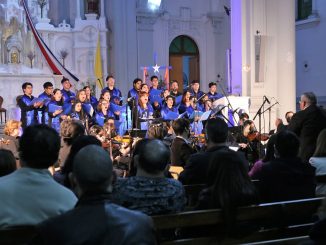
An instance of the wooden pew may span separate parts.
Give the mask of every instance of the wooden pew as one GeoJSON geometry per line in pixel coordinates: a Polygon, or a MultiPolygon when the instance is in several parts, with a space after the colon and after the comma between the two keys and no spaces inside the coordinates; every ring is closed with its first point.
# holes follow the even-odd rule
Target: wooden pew
{"type": "Polygon", "coordinates": [[[239,238],[225,237],[225,233],[217,235],[218,227],[223,227],[223,220],[221,210],[210,210],[192,211],[168,215],[152,216],[158,232],[158,236],[160,240],[160,244],[168,245],[169,244],[202,244],[234,244],[281,239],[286,239],[298,237],[307,236],[310,229],[314,221],[313,216],[322,202],[323,198],[308,199],[280,202],[262,204],[257,206],[242,207],[237,209],[237,223],[253,224],[257,228],[246,236],[239,238]],[[164,235],[167,231],[176,230],[199,229],[204,226],[209,235],[198,237],[168,237],[164,235]]]}
{"type": "Polygon", "coordinates": [[[36,229],[35,226],[18,226],[16,227],[12,227],[4,228],[0,229],[0,244],[3,245],[19,245],[26,244],[31,241],[31,240],[36,233],[36,229]]]}

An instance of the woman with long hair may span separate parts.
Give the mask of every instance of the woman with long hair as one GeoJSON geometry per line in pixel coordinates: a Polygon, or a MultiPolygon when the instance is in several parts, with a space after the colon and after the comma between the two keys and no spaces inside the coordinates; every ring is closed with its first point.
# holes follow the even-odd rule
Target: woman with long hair
{"type": "Polygon", "coordinates": [[[60,124],[62,120],[66,119],[67,116],[63,114],[63,107],[64,103],[62,94],[60,89],[54,89],[52,97],[50,102],[48,105],[47,109],[49,117],[49,126],[53,128],[59,133],[60,131],[60,124]]]}
{"type": "Polygon", "coordinates": [[[95,111],[96,108],[98,103],[98,99],[97,101],[96,97],[93,96],[92,93],[90,86],[86,86],[82,89],[84,89],[86,94],[86,99],[85,103],[90,103],[93,107],[95,111]]]}
{"type": "Polygon", "coordinates": [[[140,92],[138,96],[138,101],[137,106],[133,111],[133,117],[136,127],[141,129],[146,130],[148,129],[148,123],[149,125],[148,119],[153,118],[153,116],[154,110],[152,106],[149,102],[149,94],[145,92],[140,92]]]}
{"type": "MultiPolygon", "coordinates": [[[[314,153],[312,157],[309,159],[309,163],[314,167],[316,168],[315,174],[316,176],[325,175],[326,175],[326,128],[319,133],[316,144],[316,148],[314,153]]],[[[326,194],[326,184],[318,183],[318,181],[317,181],[316,191],[316,195],[321,195],[325,196],[326,194]]],[[[318,180],[318,176],[317,178],[317,180],[318,180]]]]}
{"type": "Polygon", "coordinates": [[[197,209],[215,209],[217,208],[222,209],[223,215],[229,231],[231,231],[235,224],[236,218],[236,211],[238,207],[247,205],[258,204],[258,195],[255,187],[250,179],[246,170],[244,161],[236,152],[216,152],[213,156],[210,162],[207,179],[208,188],[204,189],[200,194],[197,209]]]}
{"type": "Polygon", "coordinates": [[[99,125],[102,127],[103,127],[105,120],[111,117],[115,117],[114,116],[113,112],[109,110],[109,105],[110,102],[104,99],[100,99],[99,104],[98,102],[97,110],[95,114],[95,124],[99,125]]]}
{"type": "Polygon", "coordinates": [[[187,116],[189,117],[193,112],[194,110],[193,105],[191,99],[191,93],[189,91],[185,91],[182,96],[181,104],[180,104],[178,109],[180,114],[187,112],[187,116]]]}

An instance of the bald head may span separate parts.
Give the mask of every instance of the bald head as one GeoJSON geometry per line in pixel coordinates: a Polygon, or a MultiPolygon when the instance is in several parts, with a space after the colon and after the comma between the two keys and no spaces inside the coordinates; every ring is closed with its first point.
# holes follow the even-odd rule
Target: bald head
{"type": "Polygon", "coordinates": [[[170,152],[167,146],[161,141],[156,139],[151,139],[153,140],[148,140],[143,147],[143,150],[139,152],[139,167],[141,168],[148,173],[152,174],[156,174],[164,171],[166,166],[168,163],[170,159],[170,152]]]}
{"type": "Polygon", "coordinates": [[[90,190],[104,190],[110,185],[112,173],[112,162],[108,153],[102,147],[95,145],[89,145],[82,148],[77,154],[74,159],[73,166],[73,173],[80,187],[83,191],[90,190]]]}

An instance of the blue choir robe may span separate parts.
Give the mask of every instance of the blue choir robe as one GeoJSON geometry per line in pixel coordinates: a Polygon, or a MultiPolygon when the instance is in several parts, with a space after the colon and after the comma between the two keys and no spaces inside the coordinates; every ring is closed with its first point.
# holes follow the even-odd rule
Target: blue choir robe
{"type": "Polygon", "coordinates": [[[141,108],[138,104],[137,106],[138,116],[138,122],[141,122],[136,126],[139,127],[139,125],[141,130],[146,130],[148,129],[149,121],[142,121],[142,119],[146,119],[154,117],[153,116],[154,110],[150,103],[149,104],[148,102],[146,110],[145,108],[141,108]]]}
{"type": "Polygon", "coordinates": [[[177,108],[173,106],[172,108],[169,108],[166,106],[162,108],[161,112],[161,116],[163,119],[164,120],[173,120],[177,119],[179,115],[178,110],[177,108]]]}
{"type": "Polygon", "coordinates": [[[90,100],[85,99],[87,100],[83,103],[86,104],[87,104],[87,103],[92,105],[93,109],[96,110],[98,103],[98,99],[97,101],[96,97],[92,96],[91,95],[90,100]]]}
{"type": "Polygon", "coordinates": [[[162,105],[162,100],[161,93],[162,95],[162,90],[158,89],[151,88],[149,92],[149,101],[151,102],[152,106],[156,100],[160,105],[162,105]]]}
{"type": "Polygon", "coordinates": [[[37,124],[38,120],[37,119],[37,113],[38,109],[36,108],[34,108],[34,101],[35,103],[34,96],[32,96],[30,97],[24,94],[18,102],[18,106],[20,107],[21,111],[21,116],[22,128],[24,129],[28,126],[30,125],[37,124]]]}
{"type": "Polygon", "coordinates": [[[210,92],[207,93],[209,99],[213,102],[216,100],[220,99],[221,98],[225,96],[219,93],[215,93],[213,94],[210,92]]]}
{"type": "Polygon", "coordinates": [[[49,117],[48,124],[49,126],[53,128],[59,133],[60,133],[60,124],[62,120],[61,119],[61,115],[63,115],[63,112],[59,114],[54,116],[53,113],[56,111],[54,110],[62,109],[63,111],[63,103],[59,101],[55,101],[54,100],[50,101],[47,107],[48,117],[49,117]]]}
{"type": "Polygon", "coordinates": [[[63,98],[64,98],[64,102],[65,104],[69,103],[73,103],[71,102],[76,99],[76,97],[75,93],[74,93],[69,90],[69,91],[63,89],[61,90],[62,94],[63,98]]]}
{"type": "Polygon", "coordinates": [[[114,115],[112,111],[108,110],[107,113],[107,115],[104,115],[102,111],[96,111],[95,115],[94,119],[95,117],[95,124],[96,124],[103,127],[105,120],[106,119],[111,118],[109,117],[114,117],[114,115]]]}
{"type": "Polygon", "coordinates": [[[109,91],[110,95],[110,101],[112,102],[114,97],[118,97],[121,101],[122,95],[122,94],[120,90],[114,87],[112,90],[107,87],[103,88],[105,89],[102,89],[101,93],[103,94],[104,92],[109,91]]]}
{"type": "Polygon", "coordinates": [[[193,112],[194,112],[194,108],[190,105],[188,107],[183,103],[181,103],[178,110],[179,112],[179,114],[181,114],[185,112],[186,112],[188,119],[193,112]]]}
{"type": "Polygon", "coordinates": [[[204,95],[204,94],[205,93],[200,90],[199,89],[197,93],[195,93],[192,89],[190,90],[189,91],[191,95],[192,96],[193,96],[198,100],[204,95]]]}
{"type": "Polygon", "coordinates": [[[48,125],[48,121],[49,119],[48,114],[46,110],[47,107],[51,100],[51,98],[52,96],[47,94],[44,92],[37,97],[42,101],[43,101],[43,106],[42,108],[38,110],[38,123],[40,124],[44,124],[48,125]]]}

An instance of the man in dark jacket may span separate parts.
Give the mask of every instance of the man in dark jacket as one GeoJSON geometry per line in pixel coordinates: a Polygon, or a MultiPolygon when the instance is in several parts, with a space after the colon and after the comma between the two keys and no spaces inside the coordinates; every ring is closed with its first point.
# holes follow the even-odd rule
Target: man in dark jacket
{"type": "Polygon", "coordinates": [[[315,185],[314,181],[315,173],[315,168],[308,163],[303,162],[297,155],[299,150],[300,142],[297,136],[293,132],[286,130],[280,132],[276,135],[275,146],[275,151],[276,159],[275,159],[263,164],[260,175],[260,185],[261,197],[263,202],[268,202],[292,200],[299,199],[310,198],[315,196],[315,185]]]}
{"type": "Polygon", "coordinates": [[[321,108],[317,107],[317,100],[315,95],[311,92],[306,92],[301,95],[300,104],[300,111],[295,114],[292,118],[287,128],[292,131],[300,138],[300,142],[301,146],[300,148],[299,155],[303,161],[308,162],[310,157],[312,156],[315,150],[316,146],[316,142],[318,135],[322,129],[326,128],[326,117],[325,112],[321,108]]]}
{"type": "Polygon", "coordinates": [[[117,205],[111,203],[108,199],[108,194],[111,188],[112,168],[112,163],[107,152],[100,147],[95,145],[90,145],[81,149],[77,154],[74,160],[73,171],[71,177],[72,182],[79,197],[79,201],[74,209],[64,214],[45,221],[38,226],[38,234],[35,238],[32,244],[59,244],[63,245],[67,244],[95,244],[99,245],[110,244],[120,245],[125,244],[156,244],[153,226],[151,218],[139,212],[129,210],[117,205]]]}
{"type": "MultiPolygon", "coordinates": [[[[207,150],[204,152],[202,152],[191,155],[179,177],[179,181],[186,185],[193,184],[205,184],[207,180],[207,173],[211,158],[213,153],[220,152],[229,152],[232,154],[238,154],[248,163],[245,159],[244,155],[242,153],[233,151],[226,145],[226,141],[228,136],[228,127],[226,123],[223,119],[219,118],[212,118],[207,121],[205,128],[205,134],[207,146],[207,150]]],[[[248,169],[248,164],[247,164],[246,168],[248,169]]]]}

